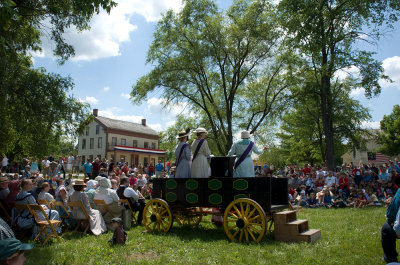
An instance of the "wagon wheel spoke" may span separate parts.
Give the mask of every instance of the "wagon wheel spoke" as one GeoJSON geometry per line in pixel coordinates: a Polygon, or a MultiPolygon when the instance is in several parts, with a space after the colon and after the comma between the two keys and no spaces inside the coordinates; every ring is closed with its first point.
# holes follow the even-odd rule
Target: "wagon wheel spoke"
{"type": "Polygon", "coordinates": [[[240,242],[241,242],[243,237],[243,233],[244,235],[243,229],[240,229],[239,243],[240,242]]]}
{"type": "Polygon", "coordinates": [[[254,241],[257,241],[255,237],[250,228],[249,226],[248,231],[248,232],[254,241]]]}
{"type": "Polygon", "coordinates": [[[245,236],[247,243],[249,240],[249,238],[247,229],[243,229],[244,231],[245,236]]]}
{"type": "Polygon", "coordinates": [[[230,215],[237,219],[240,218],[238,216],[231,212],[229,212],[229,216],[230,215]]]}
{"type": "Polygon", "coordinates": [[[238,215],[239,218],[242,218],[241,212],[240,212],[236,206],[237,205],[233,205],[233,207],[238,215]]]}

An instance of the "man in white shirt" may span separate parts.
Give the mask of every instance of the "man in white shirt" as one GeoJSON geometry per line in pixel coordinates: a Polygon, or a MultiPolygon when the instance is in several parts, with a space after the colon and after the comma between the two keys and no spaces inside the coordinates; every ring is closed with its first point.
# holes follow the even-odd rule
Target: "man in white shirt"
{"type": "Polygon", "coordinates": [[[6,155],[3,155],[2,164],[1,171],[5,173],[6,171],[7,173],[8,165],[8,157],[7,159],[6,155]]]}
{"type": "Polygon", "coordinates": [[[42,167],[42,172],[44,180],[45,178],[46,180],[49,172],[50,162],[47,158],[48,157],[44,157],[44,158],[41,163],[42,167]]]}
{"type": "Polygon", "coordinates": [[[337,183],[337,180],[335,176],[334,176],[332,171],[329,171],[328,174],[327,178],[326,176],[325,182],[326,186],[331,187],[335,187],[337,183]]]}
{"type": "Polygon", "coordinates": [[[72,173],[72,169],[73,163],[75,159],[72,153],[70,153],[70,154],[67,161],[67,169],[68,173],[72,173]]]}
{"type": "Polygon", "coordinates": [[[129,183],[129,179],[127,178],[122,178],[121,181],[120,187],[118,188],[117,193],[120,197],[122,199],[128,199],[130,205],[133,211],[137,211],[139,212],[137,220],[138,224],[141,225],[143,217],[143,210],[145,206],[145,202],[144,198],[141,194],[137,189],[137,184],[133,185],[135,189],[128,187],[129,183]],[[123,191],[123,194],[121,194],[121,191],[123,191]]]}

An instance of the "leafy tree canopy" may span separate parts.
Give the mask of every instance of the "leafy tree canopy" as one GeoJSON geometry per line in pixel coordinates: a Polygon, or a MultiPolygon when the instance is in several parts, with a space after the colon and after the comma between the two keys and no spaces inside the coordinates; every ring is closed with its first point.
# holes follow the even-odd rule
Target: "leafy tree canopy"
{"type": "Polygon", "coordinates": [[[220,11],[212,0],[185,0],[184,7],[180,13],[167,12],[157,26],[153,41],[148,53],[147,60],[155,68],[148,74],[141,77],[133,87],[131,94],[134,102],[140,102],[152,93],[161,92],[167,104],[188,104],[203,123],[202,127],[208,128],[214,140],[219,155],[226,155],[233,142],[234,134],[241,129],[248,129],[253,133],[265,125],[267,120],[277,116],[285,107],[287,89],[293,82],[291,65],[294,58],[282,43],[282,33],[276,23],[274,7],[267,1],[259,0],[254,1],[246,0],[235,1],[229,10],[220,11]]]}
{"type": "Polygon", "coordinates": [[[383,144],[380,150],[384,153],[388,155],[395,156],[400,154],[400,105],[395,105],[393,109],[391,114],[384,116],[380,123],[381,132],[378,133],[378,143],[383,144]]]}

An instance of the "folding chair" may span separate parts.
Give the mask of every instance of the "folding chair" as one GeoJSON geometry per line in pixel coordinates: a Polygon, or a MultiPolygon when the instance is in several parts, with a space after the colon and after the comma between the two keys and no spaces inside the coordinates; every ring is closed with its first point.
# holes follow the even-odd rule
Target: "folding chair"
{"type": "Polygon", "coordinates": [[[7,219],[6,221],[10,223],[11,223],[11,217],[1,201],[0,202],[0,209],[4,214],[5,218],[7,219]]]}
{"type": "Polygon", "coordinates": [[[52,204],[52,202],[50,202],[47,200],[37,200],[40,205],[45,205],[49,210],[53,209],[52,204]]]}
{"type": "MultiPolygon", "coordinates": [[[[16,220],[12,220],[12,226],[16,228],[15,230],[17,238],[24,238],[27,234],[27,233],[32,231],[32,229],[23,229],[19,227],[14,223],[15,221],[16,220]]],[[[18,215],[20,211],[27,211],[30,213],[29,209],[27,204],[21,204],[15,203],[13,209],[13,213],[12,215],[14,219],[17,215],[18,215]]]]}
{"type": "Polygon", "coordinates": [[[28,208],[30,212],[34,217],[36,221],[37,225],[39,225],[41,229],[40,231],[34,240],[35,241],[39,240],[41,235],[44,234],[46,237],[43,243],[44,246],[47,243],[50,238],[55,238],[60,242],[62,241],[61,240],[56,231],[56,229],[61,223],[61,221],[55,220],[50,220],[43,208],[42,205],[30,204],[29,203],[28,208]],[[45,218],[46,220],[42,221],[39,217],[37,213],[37,212],[41,212],[45,218]],[[49,233],[46,228],[50,228],[51,232],[49,233]]]}
{"type": "Polygon", "coordinates": [[[109,212],[108,206],[107,205],[105,201],[104,200],[94,199],[93,200],[94,204],[95,204],[97,209],[100,211],[103,216],[108,212],[109,212]]]}
{"type": "Polygon", "coordinates": [[[70,220],[70,215],[68,211],[63,202],[59,201],[53,201],[52,204],[55,208],[59,207],[64,211],[65,215],[61,215],[59,210],[60,217],[62,221],[62,223],[65,227],[67,232],[67,230],[71,227],[71,225],[66,223],[66,220],[70,220]]]}
{"type": "Polygon", "coordinates": [[[137,225],[136,212],[138,211],[133,211],[129,202],[128,199],[121,199],[120,198],[119,203],[123,205],[127,205],[129,207],[131,214],[132,218],[132,222],[136,223],[137,225]]]}
{"type": "Polygon", "coordinates": [[[85,209],[80,201],[78,202],[68,202],[68,206],[69,206],[71,210],[75,208],[76,208],[80,209],[83,213],[85,217],[86,218],[80,219],[76,216],[74,216],[78,223],[74,231],[75,233],[79,227],[82,226],[84,229],[83,235],[85,235],[90,227],[90,219],[85,209]],[[85,226],[82,224],[86,222],[88,224],[85,226]]]}

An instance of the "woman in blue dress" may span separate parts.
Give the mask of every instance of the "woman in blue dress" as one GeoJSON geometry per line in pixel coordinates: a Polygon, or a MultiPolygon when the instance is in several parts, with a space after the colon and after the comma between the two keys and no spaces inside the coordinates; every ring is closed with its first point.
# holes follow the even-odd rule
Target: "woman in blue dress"
{"type": "MultiPolygon", "coordinates": [[[[236,155],[234,175],[235,178],[251,177],[255,177],[254,170],[254,166],[253,161],[251,157],[253,151],[255,154],[260,154],[264,151],[259,151],[255,145],[250,139],[250,133],[246,130],[241,132],[241,140],[233,144],[228,154],[230,156],[236,155]],[[242,158],[243,153],[245,157],[242,158]],[[244,154],[245,152],[248,154],[244,154]]],[[[264,150],[268,149],[264,146],[264,150]]]]}
{"type": "Polygon", "coordinates": [[[186,129],[185,131],[181,131],[176,138],[180,141],[176,148],[175,153],[176,161],[175,178],[190,178],[191,174],[191,163],[192,157],[190,147],[187,143],[189,136],[190,129],[186,129]]]}

